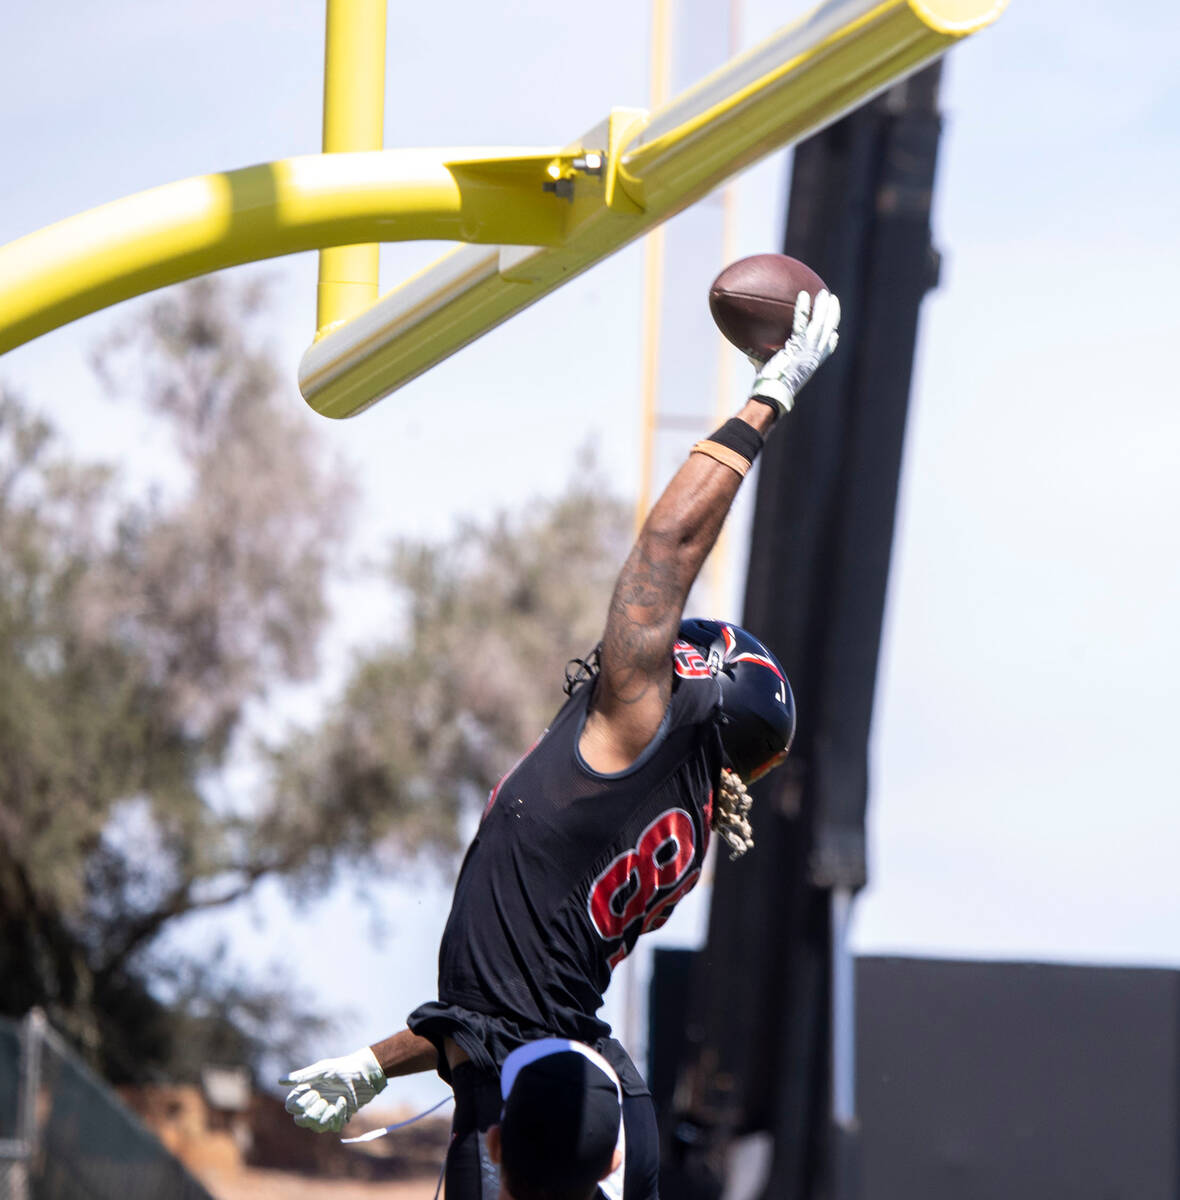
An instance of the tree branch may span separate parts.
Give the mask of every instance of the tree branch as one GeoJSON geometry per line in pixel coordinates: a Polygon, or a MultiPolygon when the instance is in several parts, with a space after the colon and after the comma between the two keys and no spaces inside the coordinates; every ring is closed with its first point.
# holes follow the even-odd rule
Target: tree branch
{"type": "Polygon", "coordinates": [[[179,917],[227,905],[247,895],[264,876],[289,870],[300,856],[294,853],[263,863],[255,863],[231,870],[241,878],[238,883],[217,895],[198,898],[193,893],[199,879],[190,877],[173,889],[152,911],[145,913],[128,925],[100,966],[95,969],[95,979],[106,979],[119,970],[134,952],[155,937],[166,923],[179,917]]]}

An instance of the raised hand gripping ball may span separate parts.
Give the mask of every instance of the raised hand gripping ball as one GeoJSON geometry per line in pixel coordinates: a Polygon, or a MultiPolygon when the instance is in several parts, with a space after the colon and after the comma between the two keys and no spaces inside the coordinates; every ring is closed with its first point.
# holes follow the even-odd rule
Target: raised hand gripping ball
{"type": "Polygon", "coordinates": [[[808,265],[786,255],[766,253],[743,258],[726,267],[712,284],[709,294],[710,311],[721,333],[742,352],[761,361],[766,361],[783,346],[791,334],[796,298],[800,291],[807,291],[813,302],[817,292],[826,288],[824,281],[808,265]]]}

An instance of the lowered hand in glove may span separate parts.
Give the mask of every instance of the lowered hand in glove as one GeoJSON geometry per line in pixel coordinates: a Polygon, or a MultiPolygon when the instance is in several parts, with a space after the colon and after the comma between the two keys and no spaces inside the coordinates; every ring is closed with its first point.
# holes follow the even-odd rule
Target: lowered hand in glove
{"type": "Polygon", "coordinates": [[[281,1079],[280,1084],[293,1085],[285,1101],[285,1109],[293,1115],[296,1125],[319,1132],[339,1132],[355,1113],[386,1086],[386,1077],[371,1048],[366,1047],[341,1057],[320,1060],[281,1079]]]}

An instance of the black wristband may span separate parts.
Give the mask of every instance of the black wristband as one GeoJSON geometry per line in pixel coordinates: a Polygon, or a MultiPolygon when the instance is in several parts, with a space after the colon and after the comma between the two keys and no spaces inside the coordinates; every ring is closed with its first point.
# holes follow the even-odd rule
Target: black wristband
{"type": "Polygon", "coordinates": [[[731,418],[710,436],[708,440],[734,451],[752,463],[758,455],[764,444],[763,436],[752,426],[739,418],[731,418]]]}
{"type": "MultiPolygon", "coordinates": [[[[780,404],[768,397],[754,393],[750,393],[749,400],[761,403],[770,408],[776,421],[783,414],[784,410],[780,404]]],[[[786,411],[790,411],[789,405],[786,411]]]]}

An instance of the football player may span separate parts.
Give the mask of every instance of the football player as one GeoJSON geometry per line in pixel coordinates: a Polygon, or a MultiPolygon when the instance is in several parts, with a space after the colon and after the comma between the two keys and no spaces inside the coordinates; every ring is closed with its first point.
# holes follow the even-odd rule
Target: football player
{"type": "Polygon", "coordinates": [[[683,606],[742,482],[773,425],[791,409],[796,395],[836,346],[840,304],[823,290],[812,305],[804,292],[796,303],[792,337],[759,371],[744,407],[707,439],[697,443],[650,512],[616,583],[600,645],[567,676],[567,700],[539,740],[493,790],[461,868],[440,949],[437,999],[416,1008],[399,1034],[340,1058],[323,1060],[290,1075],[286,1106],[301,1127],[335,1132],[394,1076],[435,1068],[455,1093],[453,1132],[445,1169],[447,1200],[478,1200],[492,1168],[487,1136],[501,1112],[500,1070],[514,1049],[555,1036],[588,1044],[610,1064],[620,1081],[625,1149],[622,1175],[624,1200],[647,1200],[657,1195],[658,1147],[654,1107],[640,1073],[597,1013],[613,970],[645,931],[660,927],[697,880],[712,832],[737,855],[752,845],[747,786],[786,757],[794,731],[794,702],[786,676],[773,654],[752,635],[726,622],[683,620],[683,606]]]}

